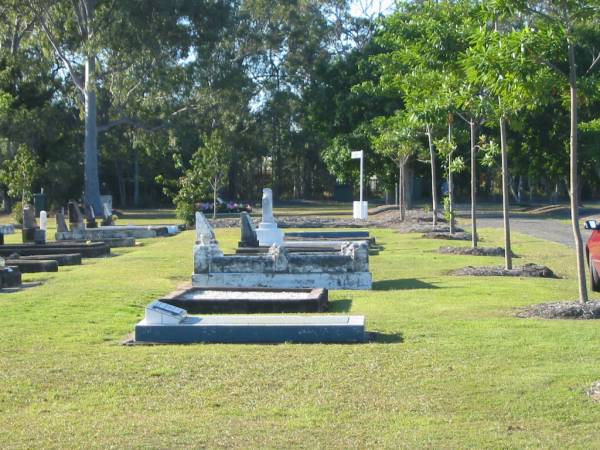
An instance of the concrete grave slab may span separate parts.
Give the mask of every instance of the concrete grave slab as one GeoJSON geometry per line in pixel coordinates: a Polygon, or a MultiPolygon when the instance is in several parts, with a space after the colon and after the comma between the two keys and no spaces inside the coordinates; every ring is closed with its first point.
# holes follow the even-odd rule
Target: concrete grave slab
{"type": "Polygon", "coordinates": [[[326,310],[328,305],[328,293],[326,289],[279,289],[257,288],[209,288],[188,287],[174,291],[159,301],[182,308],[193,314],[208,314],[274,313],[321,312],[326,310]]]}
{"type": "Polygon", "coordinates": [[[169,315],[165,314],[160,322],[154,317],[148,317],[148,308],[146,317],[135,326],[135,341],[153,343],[194,343],[198,342],[213,343],[281,343],[285,342],[300,343],[359,343],[365,341],[365,316],[330,315],[314,316],[290,315],[236,315],[188,316],[177,309],[169,315]]]}

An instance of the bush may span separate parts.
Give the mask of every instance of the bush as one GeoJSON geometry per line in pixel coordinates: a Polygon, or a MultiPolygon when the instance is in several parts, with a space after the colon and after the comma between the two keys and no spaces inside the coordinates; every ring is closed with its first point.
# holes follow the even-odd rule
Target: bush
{"type": "Polygon", "coordinates": [[[15,222],[22,225],[23,221],[23,203],[21,202],[16,202],[12,208],[12,214],[14,218],[15,222]]]}

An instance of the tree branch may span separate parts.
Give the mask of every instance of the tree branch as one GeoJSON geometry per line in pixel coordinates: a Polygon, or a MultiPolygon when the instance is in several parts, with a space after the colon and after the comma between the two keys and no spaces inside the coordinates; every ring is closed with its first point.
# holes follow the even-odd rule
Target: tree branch
{"type": "Polygon", "coordinates": [[[37,19],[45,34],[58,56],[63,62],[67,68],[75,85],[80,91],[82,95],[85,95],[85,87],[80,77],[78,77],[71,63],[63,52],[59,47],[57,41],[50,30],[42,12],[36,9],[30,0],[29,2],[29,6],[34,15],[37,19]]]}
{"type": "Polygon", "coordinates": [[[596,65],[600,60],[600,51],[596,57],[595,57],[590,66],[587,70],[585,74],[588,75],[593,70],[596,65]]]}

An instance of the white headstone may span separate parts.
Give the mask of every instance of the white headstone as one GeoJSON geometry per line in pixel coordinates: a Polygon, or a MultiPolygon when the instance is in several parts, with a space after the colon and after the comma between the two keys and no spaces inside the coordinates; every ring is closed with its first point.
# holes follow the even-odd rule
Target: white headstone
{"type": "Polygon", "coordinates": [[[284,236],[282,231],[278,229],[277,224],[273,215],[273,196],[271,188],[263,188],[262,205],[262,221],[256,231],[256,233],[260,246],[271,246],[274,244],[282,245],[284,236]]]}
{"type": "Polygon", "coordinates": [[[264,188],[262,198],[262,223],[276,223],[273,215],[273,196],[271,188],[264,188]]]}
{"type": "Polygon", "coordinates": [[[46,231],[47,229],[47,212],[43,210],[40,213],[40,229],[46,231]]]}

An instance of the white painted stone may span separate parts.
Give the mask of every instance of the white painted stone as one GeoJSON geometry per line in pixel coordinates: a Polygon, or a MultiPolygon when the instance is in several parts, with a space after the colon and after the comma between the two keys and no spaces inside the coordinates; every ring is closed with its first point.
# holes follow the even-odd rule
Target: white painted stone
{"type": "Polygon", "coordinates": [[[284,235],[282,231],[278,229],[277,224],[273,215],[273,203],[272,190],[269,188],[263,188],[262,205],[262,220],[259,226],[256,230],[257,239],[259,240],[259,245],[264,246],[270,246],[274,244],[282,244],[284,239],[284,235]]]}
{"type": "Polygon", "coordinates": [[[356,219],[366,220],[368,217],[368,202],[366,201],[354,201],[353,204],[353,218],[356,219]]]}
{"type": "Polygon", "coordinates": [[[157,300],[151,303],[146,307],[145,314],[145,323],[151,325],[176,325],[181,323],[187,316],[187,311],[185,310],[157,300]]]}
{"type": "Polygon", "coordinates": [[[40,229],[44,231],[48,230],[47,229],[47,212],[43,210],[40,213],[40,229]]]}
{"type": "Polygon", "coordinates": [[[324,288],[334,290],[338,289],[357,290],[368,290],[372,288],[372,277],[370,272],[320,273],[196,273],[192,277],[192,285],[196,287],[259,287],[288,289],[289,288],[324,288]]]}

